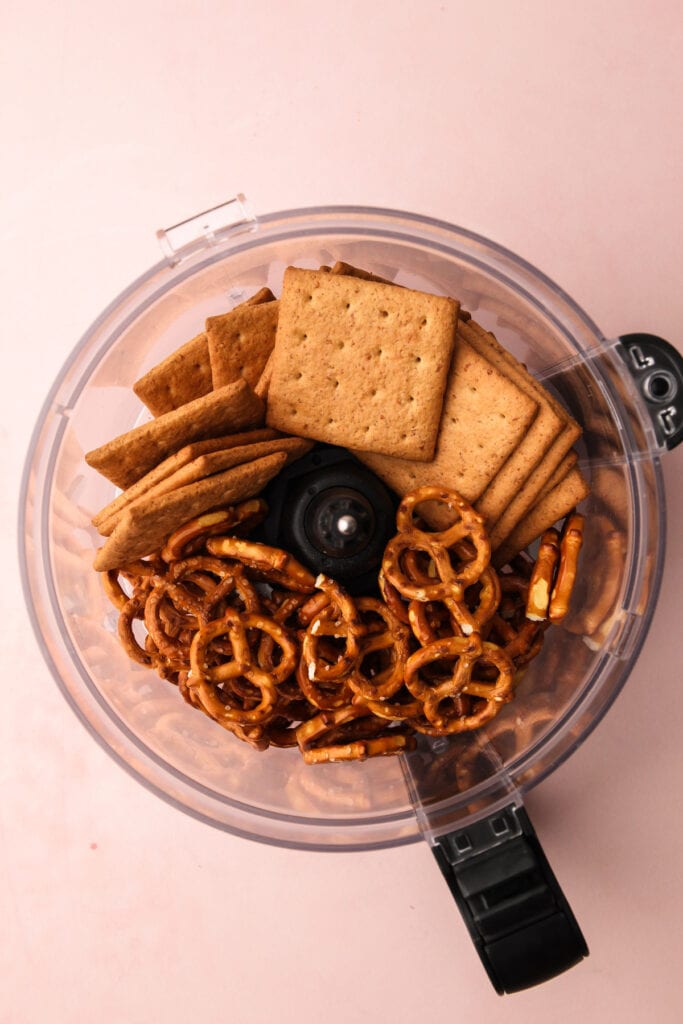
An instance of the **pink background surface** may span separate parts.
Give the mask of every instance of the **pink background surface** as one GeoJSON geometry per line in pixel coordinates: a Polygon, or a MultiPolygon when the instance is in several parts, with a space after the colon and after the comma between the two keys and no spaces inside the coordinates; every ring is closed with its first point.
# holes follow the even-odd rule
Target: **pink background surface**
{"type": "Polygon", "coordinates": [[[450,220],[509,246],[560,283],[610,336],[641,328],[683,343],[683,63],[683,16],[676,2],[366,2],[342,5],[215,2],[8,3],[3,18],[0,226],[3,248],[3,396],[1,416],[2,669],[0,851],[0,1022],[38,1022],[325,1021],[332,1024],[441,1018],[466,1022],[679,1021],[683,1018],[680,953],[683,942],[683,875],[681,632],[683,452],[673,453],[663,464],[670,511],[667,566],[657,616],[635,671],[618,702],[588,742],[528,799],[530,814],[592,949],[589,960],[552,983],[502,1000],[491,989],[426,844],[381,853],[326,855],[267,848],[221,833],[176,812],[127,776],[84,732],[58,691],[35,644],[20,595],[15,543],[17,490],[32,426],[55,374],[88,324],[123,287],[160,257],[153,232],[245,190],[258,214],[307,204],[354,203],[392,206],[450,220]]]}

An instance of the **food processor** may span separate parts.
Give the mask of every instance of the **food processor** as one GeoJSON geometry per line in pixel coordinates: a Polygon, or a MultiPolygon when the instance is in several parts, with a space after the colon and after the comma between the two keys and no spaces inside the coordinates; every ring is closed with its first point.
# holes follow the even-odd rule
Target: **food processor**
{"type": "MultiPolygon", "coordinates": [[[[301,849],[351,852],[422,841],[429,843],[497,992],[512,992],[548,979],[587,956],[586,944],[524,809],[524,794],[563,762],[590,733],[616,698],[637,658],[655,610],[664,561],[665,507],[660,458],[682,438],[683,359],[666,341],[644,333],[606,339],[586,314],[548,278],[511,252],[471,232],[431,218],[393,210],[334,206],[255,215],[242,195],[157,234],[165,257],[112,302],[77,345],[51,390],[37,423],[27,458],[21,499],[20,549],[25,595],[38,641],[62,692],[89,731],[133,777],[178,808],[209,824],[246,838],[301,849]],[[293,749],[253,750],[183,702],[173,686],[129,659],[116,638],[116,613],[91,566],[100,539],[90,520],[116,493],[114,486],[87,466],[83,454],[150,417],[131,389],[136,380],[201,329],[206,318],[224,312],[266,285],[277,295],[287,265],[313,269],[342,260],[409,288],[452,296],[526,366],[582,426],[578,463],[592,490],[579,509],[585,516],[585,540],[571,612],[564,622],[548,630],[541,654],[529,664],[512,702],[477,732],[440,738],[420,736],[415,750],[395,757],[307,766],[293,749]]],[[[268,488],[270,511],[261,539],[287,548],[312,567],[341,579],[357,594],[373,588],[381,542],[392,522],[395,497],[345,450],[320,445],[268,488]]]]}

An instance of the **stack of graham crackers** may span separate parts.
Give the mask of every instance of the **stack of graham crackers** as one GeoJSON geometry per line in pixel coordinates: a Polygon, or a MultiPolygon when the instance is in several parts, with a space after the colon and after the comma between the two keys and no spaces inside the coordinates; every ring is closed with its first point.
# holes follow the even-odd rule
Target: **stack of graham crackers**
{"type": "Polygon", "coordinates": [[[525,368],[451,299],[405,288],[342,262],[316,271],[287,268],[279,302],[267,288],[226,314],[207,319],[205,329],[135,383],[134,390],[156,418],[87,454],[86,460],[124,491],[92,520],[107,540],[96,556],[95,568],[110,569],[159,549],[168,533],[194,515],[256,495],[287,462],[307,452],[314,440],[347,447],[399,495],[428,484],[451,488],[462,494],[486,519],[496,564],[501,566],[586,497],[589,488],[576,466],[575,444],[581,432],[579,426],[525,368]]]}
{"type": "Polygon", "coordinates": [[[496,339],[472,320],[454,300],[405,289],[341,263],[329,273],[288,268],[284,277],[275,347],[270,359],[267,422],[271,426],[319,440],[344,445],[401,496],[423,485],[445,486],[461,493],[485,517],[497,566],[503,565],[587,496],[589,487],[576,466],[577,456],[572,449],[582,430],[566,411],[496,339]]]}
{"type": "Polygon", "coordinates": [[[205,331],[186,343],[134,384],[134,390],[155,417],[85,455],[88,463],[123,491],[93,518],[93,523],[106,540],[95,556],[94,567],[99,571],[110,570],[160,550],[167,536],[186,521],[216,507],[236,504],[259,493],[285,465],[309,451],[313,443],[265,427],[265,404],[256,387],[275,340],[278,304],[269,289],[263,289],[228,313],[207,319],[205,331]]]}

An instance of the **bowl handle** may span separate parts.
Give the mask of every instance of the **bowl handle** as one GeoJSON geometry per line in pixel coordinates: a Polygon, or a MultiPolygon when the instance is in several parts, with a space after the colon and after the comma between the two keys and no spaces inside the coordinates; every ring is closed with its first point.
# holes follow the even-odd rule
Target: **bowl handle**
{"type": "Polygon", "coordinates": [[[655,430],[658,442],[671,450],[683,440],[683,357],[671,344],[655,335],[639,333],[620,336],[617,347],[645,402],[655,430]]]}
{"type": "Polygon", "coordinates": [[[575,965],[588,954],[587,945],[566,899],[544,854],[528,815],[521,806],[511,804],[485,818],[436,838],[432,850],[468,927],[472,939],[492,983],[499,995],[519,991],[547,980],[575,965]]]}

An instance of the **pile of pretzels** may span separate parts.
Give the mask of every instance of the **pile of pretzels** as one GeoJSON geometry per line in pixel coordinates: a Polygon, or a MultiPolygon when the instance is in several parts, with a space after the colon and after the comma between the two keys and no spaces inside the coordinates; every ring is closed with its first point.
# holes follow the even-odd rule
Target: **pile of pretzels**
{"type": "Polygon", "coordinates": [[[323,575],[316,578],[288,552],[249,539],[249,532],[264,519],[268,507],[258,498],[199,516],[171,534],[160,552],[103,574],[106,591],[117,608],[119,638],[130,657],[176,685],[185,701],[255,748],[298,747],[306,764],[356,760],[414,749],[417,733],[440,736],[476,729],[492,719],[511,698],[523,667],[540,651],[549,619],[527,617],[527,604],[536,563],[526,555],[519,556],[499,574],[490,565],[490,545],[482,518],[456,492],[425,486],[404,497],[396,513],[397,532],[386,547],[378,580],[381,597],[352,598],[337,582],[323,575]],[[427,523],[445,521],[447,527],[435,530],[427,523]]]}

